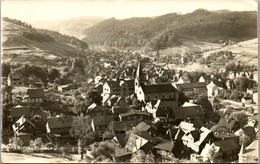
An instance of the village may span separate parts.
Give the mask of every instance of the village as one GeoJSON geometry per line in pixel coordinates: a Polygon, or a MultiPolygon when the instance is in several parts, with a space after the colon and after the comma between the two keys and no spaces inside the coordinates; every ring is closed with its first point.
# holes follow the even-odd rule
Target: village
{"type": "MultiPolygon", "coordinates": [[[[198,52],[191,52],[171,58],[162,58],[158,52],[148,55],[143,55],[133,51],[122,53],[116,52],[115,55],[96,56],[88,60],[93,64],[92,77],[84,79],[87,90],[82,88],[81,84],[75,81],[67,84],[58,84],[54,82],[45,83],[34,74],[25,79],[20,71],[11,70],[7,78],[2,78],[2,102],[5,106],[2,139],[8,147],[6,151],[21,152],[27,149],[33,152],[60,152],[65,156],[71,154],[78,154],[78,159],[88,162],[94,161],[99,162],[105,161],[110,162],[178,162],[186,160],[190,162],[258,162],[258,71],[243,70],[242,66],[235,70],[229,68],[238,68],[239,62],[231,66],[224,66],[209,58],[206,62],[213,69],[213,73],[193,71],[189,72],[174,68],[180,65],[185,65],[192,61],[200,62],[200,56],[198,52]],[[195,56],[193,60],[189,58],[195,56]],[[87,99],[89,103],[84,103],[87,99]]],[[[232,52],[222,52],[227,55],[227,60],[232,59],[232,52]]]]}

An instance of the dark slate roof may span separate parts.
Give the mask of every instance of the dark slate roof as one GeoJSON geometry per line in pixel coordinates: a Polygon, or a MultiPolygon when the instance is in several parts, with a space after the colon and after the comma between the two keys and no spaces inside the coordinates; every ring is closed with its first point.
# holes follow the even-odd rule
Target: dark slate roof
{"type": "Polygon", "coordinates": [[[178,119],[184,119],[188,117],[199,116],[201,116],[205,114],[205,113],[201,106],[189,106],[185,107],[180,107],[173,110],[175,118],[178,119]]]}
{"type": "Polygon", "coordinates": [[[118,141],[121,146],[121,147],[125,147],[125,146],[127,142],[126,134],[116,134],[115,137],[116,137],[118,141]]]}
{"type": "Polygon", "coordinates": [[[199,130],[195,130],[190,132],[193,138],[194,138],[194,142],[198,141],[200,137],[200,133],[199,130]]]}
{"type": "Polygon", "coordinates": [[[133,88],[134,86],[134,80],[133,79],[131,80],[125,80],[125,81],[127,84],[129,88],[133,88]]]}
{"type": "Polygon", "coordinates": [[[232,139],[225,139],[227,140],[222,140],[216,141],[213,143],[217,146],[221,148],[219,149],[222,149],[222,151],[226,152],[239,149],[239,147],[238,143],[237,143],[232,139]]]}
{"type": "Polygon", "coordinates": [[[124,117],[132,115],[145,115],[149,116],[149,113],[142,111],[135,110],[131,110],[126,113],[124,113],[118,114],[122,117],[124,117]]]}
{"type": "Polygon", "coordinates": [[[114,122],[114,116],[112,115],[103,115],[101,116],[96,116],[93,118],[94,124],[95,126],[106,125],[110,124],[113,120],[114,122]]]}
{"type": "Polygon", "coordinates": [[[139,122],[138,120],[132,120],[130,121],[112,121],[111,123],[113,122],[115,126],[114,125],[114,130],[118,132],[121,131],[126,131],[124,132],[128,131],[128,129],[132,127],[137,125],[139,122]]]}
{"type": "Polygon", "coordinates": [[[28,89],[27,92],[27,96],[28,94],[29,98],[44,98],[45,97],[44,92],[44,90],[42,89],[28,89]]]}
{"type": "Polygon", "coordinates": [[[120,81],[118,80],[116,81],[107,81],[107,84],[112,88],[120,88],[120,81]]]}
{"type": "Polygon", "coordinates": [[[174,145],[171,140],[164,140],[164,141],[158,144],[153,148],[163,150],[170,152],[172,152],[174,145]]]}
{"type": "Polygon", "coordinates": [[[24,116],[29,117],[31,115],[31,111],[29,107],[21,106],[18,105],[18,106],[11,108],[11,116],[14,117],[20,117],[24,115],[24,116]]]}
{"type": "Polygon", "coordinates": [[[48,119],[47,117],[47,122],[49,126],[51,129],[54,128],[70,128],[72,127],[73,117],[49,117],[48,119]]]}
{"type": "Polygon", "coordinates": [[[143,85],[142,88],[145,94],[146,93],[153,93],[168,92],[175,92],[177,91],[175,87],[171,84],[169,83],[165,83],[167,84],[157,84],[147,85],[143,85]]]}
{"type": "Polygon", "coordinates": [[[221,118],[218,123],[218,126],[221,127],[221,126],[225,127],[230,130],[232,130],[236,122],[234,119],[228,120],[230,119],[222,118],[221,118]]]}
{"type": "Polygon", "coordinates": [[[206,84],[204,83],[185,83],[181,84],[176,84],[176,85],[178,88],[187,89],[199,88],[203,88],[206,89],[206,84]]]}
{"type": "Polygon", "coordinates": [[[256,132],[255,131],[254,127],[246,126],[248,127],[246,127],[243,129],[245,134],[249,136],[251,135],[255,135],[256,132]]]}

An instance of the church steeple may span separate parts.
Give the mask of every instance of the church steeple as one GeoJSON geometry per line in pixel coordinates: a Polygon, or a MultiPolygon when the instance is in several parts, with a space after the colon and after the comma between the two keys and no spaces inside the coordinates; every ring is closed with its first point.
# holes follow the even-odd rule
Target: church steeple
{"type": "Polygon", "coordinates": [[[141,63],[139,60],[138,66],[136,71],[135,80],[135,93],[137,94],[138,93],[138,89],[143,82],[142,79],[143,81],[142,76],[142,68],[141,63]]]}

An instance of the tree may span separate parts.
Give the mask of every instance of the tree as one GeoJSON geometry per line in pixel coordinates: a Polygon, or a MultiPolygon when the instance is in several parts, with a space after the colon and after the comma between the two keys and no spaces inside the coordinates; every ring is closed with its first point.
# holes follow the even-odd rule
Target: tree
{"type": "Polygon", "coordinates": [[[74,137],[76,137],[82,144],[83,145],[89,144],[95,141],[96,137],[95,133],[92,129],[91,124],[91,118],[88,116],[81,116],[83,115],[76,117],[73,119],[71,131],[74,137]]]}
{"type": "Polygon", "coordinates": [[[92,91],[88,92],[88,98],[89,98],[91,103],[96,103],[97,105],[101,105],[102,103],[102,97],[100,93],[96,90],[90,90],[92,91]]]}
{"type": "Polygon", "coordinates": [[[48,78],[50,82],[54,82],[55,79],[59,78],[61,74],[60,73],[57,69],[53,68],[51,68],[48,72],[48,78]]]}
{"type": "Polygon", "coordinates": [[[229,98],[233,100],[239,100],[240,98],[240,92],[236,89],[232,90],[232,91],[229,97],[229,98]]]}
{"type": "Polygon", "coordinates": [[[108,142],[101,142],[96,145],[93,146],[96,147],[92,150],[91,154],[95,160],[96,158],[98,162],[103,162],[108,160],[112,160],[112,155],[116,153],[115,152],[114,146],[111,142],[111,144],[108,142]]]}
{"type": "Polygon", "coordinates": [[[242,128],[248,123],[248,118],[246,114],[242,112],[234,112],[230,114],[229,117],[230,119],[234,119],[239,125],[241,129],[242,128]]]}
{"type": "Polygon", "coordinates": [[[136,151],[132,156],[131,161],[133,163],[151,163],[155,162],[154,159],[154,155],[150,153],[148,154],[144,154],[146,153],[142,150],[140,150],[136,151]]]}
{"type": "Polygon", "coordinates": [[[248,146],[250,144],[251,140],[251,138],[247,135],[245,133],[243,134],[239,137],[239,143],[241,146],[243,142],[244,144],[244,146],[248,146]]]}
{"type": "Polygon", "coordinates": [[[81,154],[81,159],[83,159],[83,154],[84,146],[92,143],[96,140],[96,136],[94,131],[93,130],[91,126],[91,118],[88,116],[84,117],[82,114],[81,116],[77,117],[74,118],[72,124],[71,132],[74,137],[77,138],[78,142],[79,153],[81,154]]]}
{"type": "Polygon", "coordinates": [[[9,72],[10,74],[11,68],[11,64],[6,62],[3,62],[2,65],[2,77],[8,77],[9,72]]]}
{"type": "Polygon", "coordinates": [[[24,144],[22,139],[19,137],[13,137],[9,139],[9,143],[14,147],[17,149],[19,148],[20,150],[24,144]]]}
{"type": "Polygon", "coordinates": [[[212,162],[217,162],[218,158],[219,160],[219,155],[217,151],[217,148],[213,145],[212,145],[209,151],[209,160],[212,162]]]}

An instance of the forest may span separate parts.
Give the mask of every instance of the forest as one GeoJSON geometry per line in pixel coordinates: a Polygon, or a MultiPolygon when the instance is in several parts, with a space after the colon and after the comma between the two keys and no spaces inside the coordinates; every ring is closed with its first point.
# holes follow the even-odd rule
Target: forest
{"type": "Polygon", "coordinates": [[[225,39],[234,38],[239,40],[237,41],[242,41],[244,37],[251,38],[257,37],[257,13],[254,11],[248,11],[234,12],[228,11],[216,12],[199,9],[193,12],[182,15],[176,13],[172,13],[153,18],[134,18],[119,20],[112,18],[103,21],[91,27],[84,32],[88,37],[82,39],[91,45],[103,45],[122,48],[129,47],[139,48],[144,46],[153,49],[162,49],[182,44],[182,39],[186,39],[204,40],[213,42],[217,42],[221,39],[225,39]]]}

